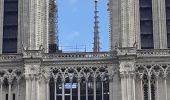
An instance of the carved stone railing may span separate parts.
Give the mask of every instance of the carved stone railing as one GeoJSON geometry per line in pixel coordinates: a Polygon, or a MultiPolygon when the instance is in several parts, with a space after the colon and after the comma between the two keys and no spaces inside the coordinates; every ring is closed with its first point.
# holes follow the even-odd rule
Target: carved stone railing
{"type": "Polygon", "coordinates": [[[18,61],[22,60],[22,54],[1,54],[0,56],[0,60],[1,62],[6,61],[18,61]]]}
{"type": "Polygon", "coordinates": [[[95,58],[93,59],[97,58],[95,59],[106,58],[112,58],[113,57],[115,53],[105,52],[96,53],[90,52],[82,52],[78,53],[66,53],[56,54],[58,53],[54,54],[53,53],[49,54],[51,53],[45,54],[43,55],[43,59],[72,59],[77,58],[82,59],[80,58],[85,59],[91,59],[95,58]]]}
{"type": "Polygon", "coordinates": [[[137,50],[137,56],[170,56],[170,49],[146,49],[144,50],[137,50]]]}
{"type": "Polygon", "coordinates": [[[41,50],[24,50],[23,53],[23,58],[42,58],[43,51],[41,50]]]}
{"type": "Polygon", "coordinates": [[[158,56],[170,56],[170,49],[150,49],[140,50],[136,50],[133,48],[126,49],[128,48],[124,49],[119,49],[119,51],[115,52],[101,52],[97,53],[91,52],[87,52],[71,53],[44,53],[40,50],[30,51],[32,50],[22,53],[24,54],[1,54],[0,56],[0,60],[1,62],[6,61],[20,61],[24,58],[32,58],[36,57],[44,59],[53,60],[58,60],[62,59],[60,60],[66,59],[66,60],[70,59],[72,60],[77,59],[81,60],[88,59],[86,60],[93,59],[112,59],[117,57],[117,55],[137,55],[137,57],[141,57],[158,56]]]}
{"type": "Polygon", "coordinates": [[[124,48],[118,48],[117,51],[117,55],[121,56],[128,55],[136,55],[136,48],[132,47],[126,47],[124,48]]]}

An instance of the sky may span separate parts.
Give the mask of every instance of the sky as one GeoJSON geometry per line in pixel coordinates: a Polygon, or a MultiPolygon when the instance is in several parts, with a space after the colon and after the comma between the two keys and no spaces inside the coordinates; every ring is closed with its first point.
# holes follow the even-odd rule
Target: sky
{"type": "MultiPolygon", "coordinates": [[[[60,49],[62,49],[64,51],[84,51],[91,52],[93,47],[93,42],[94,28],[93,30],[94,24],[94,0],[58,0],[58,27],[59,43],[60,49]]],[[[109,39],[109,15],[107,10],[108,8],[107,3],[109,2],[106,0],[99,0],[99,18],[100,24],[99,22],[100,30],[99,28],[100,34],[100,41],[101,51],[108,51],[110,46],[109,39]]]]}

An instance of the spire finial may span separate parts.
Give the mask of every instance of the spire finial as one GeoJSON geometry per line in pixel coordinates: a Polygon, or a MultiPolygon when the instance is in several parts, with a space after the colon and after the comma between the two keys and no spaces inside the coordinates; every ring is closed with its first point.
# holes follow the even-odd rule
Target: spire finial
{"type": "Polygon", "coordinates": [[[94,20],[95,18],[94,25],[95,25],[94,28],[94,43],[93,52],[100,52],[100,43],[99,38],[100,40],[99,33],[99,19],[98,12],[99,14],[98,7],[98,0],[94,0],[95,2],[95,12],[94,10],[95,15],[94,20]]]}

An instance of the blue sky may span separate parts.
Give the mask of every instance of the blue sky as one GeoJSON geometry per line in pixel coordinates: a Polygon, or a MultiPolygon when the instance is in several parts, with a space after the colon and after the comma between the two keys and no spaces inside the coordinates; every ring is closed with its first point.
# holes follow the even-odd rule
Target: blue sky
{"type": "MultiPolygon", "coordinates": [[[[58,24],[59,38],[59,42],[60,46],[65,46],[61,48],[65,50],[63,51],[75,51],[75,49],[77,44],[77,48],[84,48],[86,47],[86,51],[90,52],[91,50],[92,52],[93,44],[93,39],[94,15],[94,0],[58,0],[58,10],[59,8],[58,16],[58,20],[59,20],[58,24]],[[72,47],[64,47],[66,46],[73,46],[73,50],[72,47]]],[[[106,0],[99,0],[99,10],[100,30],[99,28],[100,33],[101,51],[108,51],[110,43],[109,42],[109,21],[108,17],[109,17],[107,9],[108,9],[107,3],[109,2],[106,0]]],[[[78,49],[78,51],[84,51],[85,49],[78,49]]]]}

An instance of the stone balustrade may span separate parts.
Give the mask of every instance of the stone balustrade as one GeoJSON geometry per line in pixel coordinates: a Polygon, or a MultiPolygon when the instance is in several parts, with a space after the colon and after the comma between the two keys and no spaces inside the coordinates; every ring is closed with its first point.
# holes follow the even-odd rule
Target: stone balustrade
{"type": "Polygon", "coordinates": [[[117,55],[121,56],[120,55],[124,56],[122,55],[137,55],[137,57],[144,57],[161,56],[170,56],[170,49],[150,49],[136,50],[133,48],[126,49],[122,48],[124,49],[120,49],[116,52],[98,52],[100,53],[86,52],[70,53],[44,53],[40,50],[32,50],[25,52],[22,54],[1,54],[0,57],[0,61],[20,61],[24,58],[40,58],[48,60],[53,60],[64,59],[68,60],[69,59],[100,59],[112,59],[116,57],[117,55]]]}
{"type": "Polygon", "coordinates": [[[170,49],[147,49],[143,50],[137,50],[137,55],[140,56],[170,56],[170,49]]]}
{"type": "Polygon", "coordinates": [[[66,59],[81,58],[87,58],[85,59],[91,58],[95,58],[93,59],[97,58],[101,59],[99,58],[112,58],[114,55],[114,53],[106,52],[95,53],[91,52],[83,52],[81,53],[68,53],[56,54],[58,53],[52,54],[45,54],[43,55],[43,59],[66,59]]]}
{"type": "Polygon", "coordinates": [[[22,60],[22,55],[20,54],[3,54],[1,55],[0,56],[0,61],[18,61],[22,60]]]}
{"type": "Polygon", "coordinates": [[[43,50],[25,50],[23,53],[23,58],[42,58],[43,50]]]}

